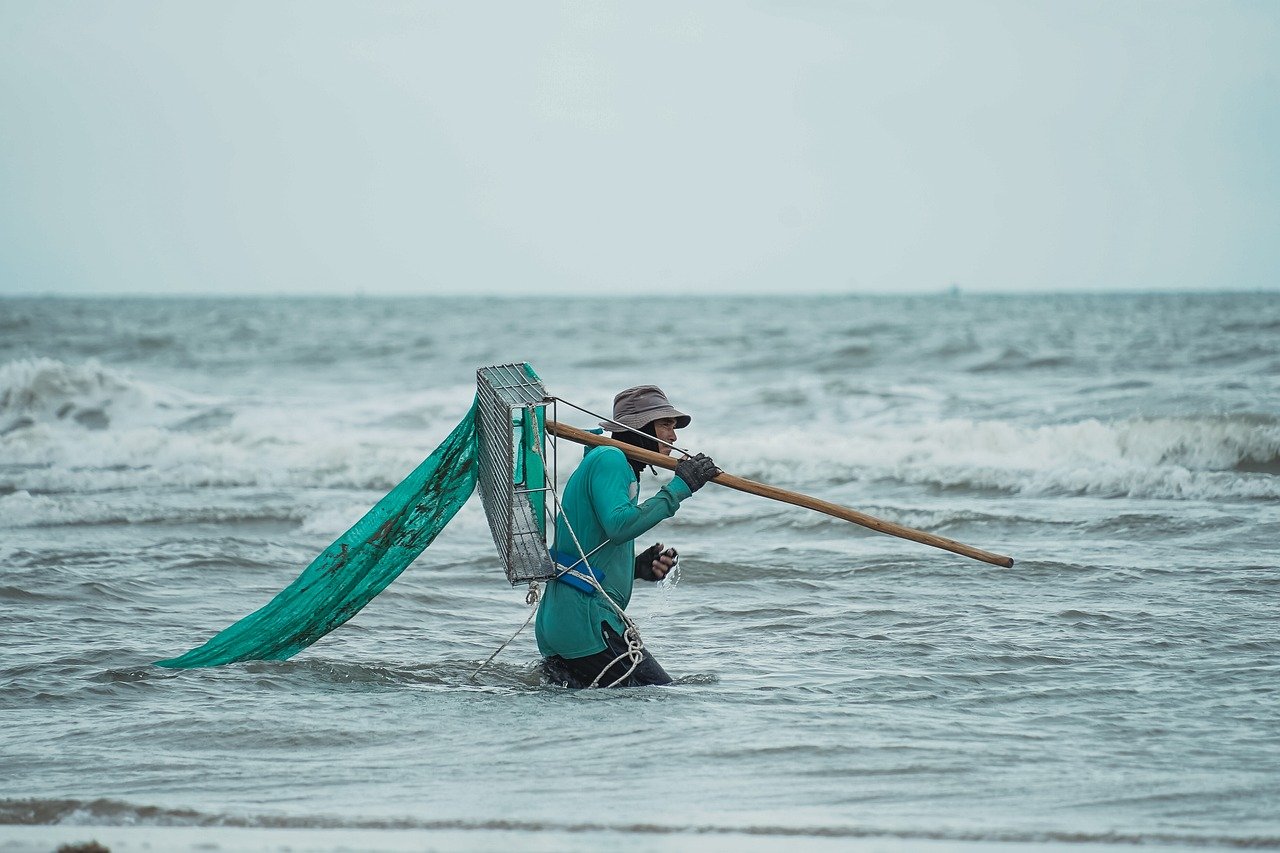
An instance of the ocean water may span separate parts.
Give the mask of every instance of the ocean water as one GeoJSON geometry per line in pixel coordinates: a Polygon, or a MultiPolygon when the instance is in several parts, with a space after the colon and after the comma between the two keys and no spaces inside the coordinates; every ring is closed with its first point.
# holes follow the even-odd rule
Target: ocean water
{"type": "MultiPolygon", "coordinates": [[[[687,849],[847,849],[852,845],[1005,845],[1002,849],[1171,846],[1280,848],[1280,302],[1276,294],[988,297],[596,300],[396,299],[0,299],[0,839],[17,849],[84,827],[137,846],[204,830],[312,833],[293,849],[324,849],[323,830],[351,849],[429,849],[687,849]],[[434,448],[468,408],[477,366],[528,359],[556,396],[602,412],[619,388],[654,381],[694,417],[680,443],[710,453],[728,472],[794,489],[1015,558],[1006,570],[710,485],[649,536],[681,549],[679,581],[637,589],[631,609],[651,650],[679,682],[671,688],[576,692],[542,684],[530,629],[473,680],[472,674],[529,616],[523,592],[506,584],[476,498],[412,567],[355,619],[292,660],[191,671],[159,670],[150,661],[182,652],[266,601],[434,448]]],[[[562,442],[556,466],[563,484],[581,450],[562,442]]],[[[560,405],[561,421],[592,427],[591,418],[560,405]]],[[[645,474],[642,495],[669,476],[645,474]]]]}

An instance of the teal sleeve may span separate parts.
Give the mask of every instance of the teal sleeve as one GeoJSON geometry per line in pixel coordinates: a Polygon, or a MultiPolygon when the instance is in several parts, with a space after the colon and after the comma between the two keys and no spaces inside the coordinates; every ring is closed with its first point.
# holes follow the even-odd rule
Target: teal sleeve
{"type": "Polygon", "coordinates": [[[630,490],[635,480],[634,471],[623,453],[615,449],[611,449],[596,461],[597,468],[591,479],[591,499],[593,510],[610,542],[620,543],[632,540],[675,514],[681,501],[690,494],[687,484],[677,478],[661,489],[652,497],[638,505],[631,503],[630,490]]]}
{"type": "Polygon", "coordinates": [[[678,501],[682,502],[686,499],[692,496],[693,492],[683,479],[676,475],[666,488],[670,489],[676,497],[678,501]]]}

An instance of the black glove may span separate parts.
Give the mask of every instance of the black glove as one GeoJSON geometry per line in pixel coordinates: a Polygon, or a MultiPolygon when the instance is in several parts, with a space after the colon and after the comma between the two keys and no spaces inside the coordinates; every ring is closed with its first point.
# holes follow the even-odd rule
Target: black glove
{"type": "Polygon", "coordinates": [[[683,458],[676,466],[675,472],[688,486],[692,492],[696,492],[704,485],[722,472],[714,463],[712,459],[704,454],[700,453],[695,456],[683,458]]]}
{"type": "MultiPolygon", "coordinates": [[[[653,570],[653,564],[663,552],[663,547],[661,543],[656,543],[636,557],[634,569],[634,578],[652,582],[660,580],[653,570]]],[[[668,549],[671,555],[675,554],[674,549],[668,549]]]]}

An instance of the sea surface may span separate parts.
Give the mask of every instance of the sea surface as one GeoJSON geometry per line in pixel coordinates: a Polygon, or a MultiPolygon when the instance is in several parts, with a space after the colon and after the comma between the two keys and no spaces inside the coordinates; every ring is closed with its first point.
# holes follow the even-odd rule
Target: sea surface
{"type": "MultiPolygon", "coordinates": [[[[203,827],[223,850],[292,837],[293,849],[919,849],[928,845],[1040,850],[1145,847],[1280,848],[1280,294],[602,299],[0,299],[0,848],[47,849],[54,836],[116,837],[114,850],[194,843],[203,827]],[[529,360],[557,397],[602,412],[621,387],[656,382],[694,418],[679,443],[711,454],[724,469],[1014,557],[1008,570],[711,485],[647,537],[681,550],[679,580],[637,587],[631,610],[649,647],[679,683],[624,691],[570,691],[542,682],[531,628],[473,678],[473,672],[526,621],[525,590],[506,583],[479,500],[474,498],[407,572],[352,621],[291,660],[172,672],[151,662],[183,652],[267,601],[436,446],[470,407],[478,366],[529,360]]],[[[556,468],[562,485],[582,450],[562,442],[556,468]]],[[[594,420],[560,403],[556,418],[586,428],[594,420]]],[[[642,497],[670,475],[645,473],[642,497]]]]}

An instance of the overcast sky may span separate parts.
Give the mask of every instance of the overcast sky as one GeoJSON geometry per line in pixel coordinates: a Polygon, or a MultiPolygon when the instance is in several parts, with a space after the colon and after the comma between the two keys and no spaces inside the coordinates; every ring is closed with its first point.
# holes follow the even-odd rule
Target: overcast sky
{"type": "Polygon", "coordinates": [[[1280,289],[1280,2],[1114,0],[1045,2],[544,3],[182,2],[0,0],[0,293],[350,293],[937,292],[953,284],[974,291],[1280,289]]]}

